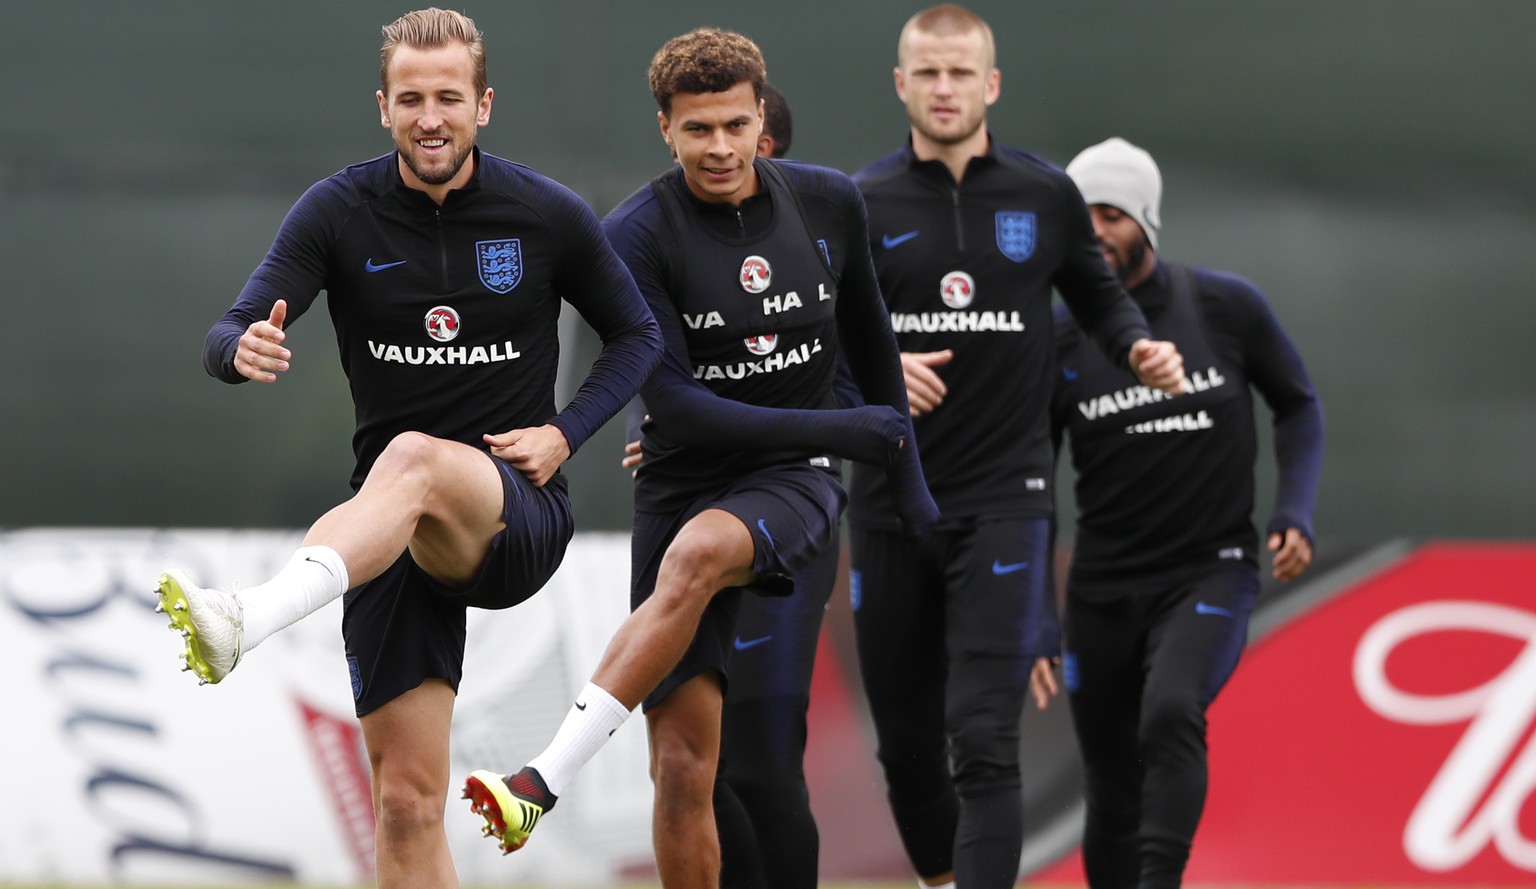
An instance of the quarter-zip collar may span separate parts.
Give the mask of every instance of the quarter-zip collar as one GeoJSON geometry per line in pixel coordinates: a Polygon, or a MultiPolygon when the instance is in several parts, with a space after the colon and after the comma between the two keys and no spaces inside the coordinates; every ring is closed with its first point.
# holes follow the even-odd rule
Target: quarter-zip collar
{"type": "Polygon", "coordinates": [[[482,158],[480,147],[474,146],[471,157],[466,159],[466,163],[473,163],[473,168],[470,178],[462,187],[451,190],[447,193],[444,202],[440,205],[425,192],[407,185],[400,174],[398,152],[393,152],[395,189],[401,200],[410,205],[432,210],[449,210],[481,189],[482,158]]]}
{"type": "MultiPolygon", "coordinates": [[[[673,187],[678,189],[690,206],[709,229],[722,238],[734,241],[744,241],[754,239],[770,229],[774,219],[774,203],[771,198],[771,191],[765,181],[757,193],[736,204],[703,201],[691,192],[682,178],[682,172],[679,168],[674,174],[673,187]]],[[[762,173],[758,172],[759,180],[763,181],[762,173]]]]}
{"type": "Polygon", "coordinates": [[[908,168],[925,177],[930,177],[939,184],[952,189],[962,186],[965,180],[970,179],[973,170],[978,171],[998,163],[995,145],[989,130],[986,151],[982,154],[971,157],[967,162],[966,174],[960,182],[956,181],[948,166],[941,160],[922,160],[916,155],[910,134],[907,138],[903,149],[908,168]]]}

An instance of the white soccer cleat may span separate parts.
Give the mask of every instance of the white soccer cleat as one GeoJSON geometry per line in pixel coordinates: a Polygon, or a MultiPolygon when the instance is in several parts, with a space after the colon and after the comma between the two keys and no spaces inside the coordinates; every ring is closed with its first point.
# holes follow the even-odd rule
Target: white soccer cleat
{"type": "Polygon", "coordinates": [[[203,683],[218,683],[238,664],[242,651],[243,623],[243,608],[235,594],[216,589],[204,589],[193,584],[184,572],[178,569],[168,569],[159,579],[157,611],[165,613],[170,619],[170,628],[179,632],[186,642],[183,657],[185,668],[195,673],[203,683]]]}

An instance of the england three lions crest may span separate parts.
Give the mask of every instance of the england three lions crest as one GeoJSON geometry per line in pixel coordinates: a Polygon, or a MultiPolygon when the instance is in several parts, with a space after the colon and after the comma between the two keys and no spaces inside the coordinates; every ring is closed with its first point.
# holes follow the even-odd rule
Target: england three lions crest
{"type": "Polygon", "coordinates": [[[1008,258],[1017,263],[1022,263],[1033,255],[1037,239],[1037,219],[1035,213],[1023,211],[997,211],[996,216],[996,242],[1001,252],[1008,258]]]}
{"type": "Polygon", "coordinates": [[[478,273],[481,281],[489,290],[499,294],[508,293],[518,285],[523,275],[523,261],[519,238],[508,239],[476,242],[475,248],[478,273]]]}

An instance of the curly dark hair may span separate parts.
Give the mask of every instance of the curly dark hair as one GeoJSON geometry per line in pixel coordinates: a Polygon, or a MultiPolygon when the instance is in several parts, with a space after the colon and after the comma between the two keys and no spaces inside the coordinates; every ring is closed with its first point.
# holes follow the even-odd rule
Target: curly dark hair
{"type": "Polygon", "coordinates": [[[766,67],[761,51],[753,41],[738,33],[715,28],[699,28],[669,40],[654,56],[649,69],[649,85],[661,111],[670,115],[672,98],[678,93],[698,94],[724,92],[743,82],[751,83],[755,99],[761,99],[766,76],[766,67]]]}

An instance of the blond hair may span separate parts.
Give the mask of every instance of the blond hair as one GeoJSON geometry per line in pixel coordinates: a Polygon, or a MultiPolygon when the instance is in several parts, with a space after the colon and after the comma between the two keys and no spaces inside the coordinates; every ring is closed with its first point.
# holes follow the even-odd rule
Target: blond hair
{"type": "Polygon", "coordinates": [[[982,35],[985,67],[989,69],[995,66],[996,53],[993,32],[987,22],[974,12],[957,4],[942,4],[921,11],[910,18],[903,27],[898,43],[898,66],[904,66],[907,38],[910,33],[917,32],[938,36],[952,36],[978,32],[982,35]]]}
{"type": "Polygon", "coordinates": [[[383,42],[380,51],[381,64],[380,75],[382,89],[388,93],[388,68],[396,48],[403,45],[418,49],[435,49],[457,44],[468,48],[473,66],[473,84],[477,96],[483,95],[488,84],[483,36],[471,18],[461,13],[434,7],[407,13],[382,28],[383,42]]]}

